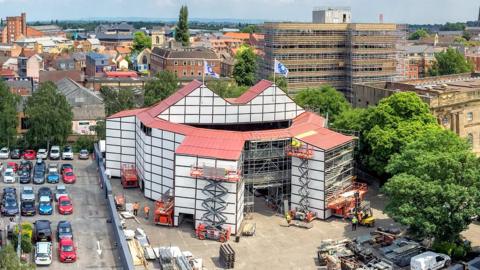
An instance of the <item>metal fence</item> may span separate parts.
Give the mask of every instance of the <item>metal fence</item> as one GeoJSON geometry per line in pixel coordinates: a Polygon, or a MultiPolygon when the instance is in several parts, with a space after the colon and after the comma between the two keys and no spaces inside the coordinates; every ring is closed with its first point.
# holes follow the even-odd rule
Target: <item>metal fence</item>
{"type": "Polygon", "coordinates": [[[94,156],[98,167],[99,177],[99,181],[100,187],[105,191],[105,197],[107,201],[107,208],[109,213],[112,226],[116,242],[117,242],[117,249],[120,257],[120,261],[123,269],[127,270],[131,270],[135,269],[132,257],[124,235],[119,217],[116,208],[113,194],[112,193],[112,187],[110,181],[106,175],[105,172],[104,160],[102,155],[97,144],[94,144],[94,156]]]}

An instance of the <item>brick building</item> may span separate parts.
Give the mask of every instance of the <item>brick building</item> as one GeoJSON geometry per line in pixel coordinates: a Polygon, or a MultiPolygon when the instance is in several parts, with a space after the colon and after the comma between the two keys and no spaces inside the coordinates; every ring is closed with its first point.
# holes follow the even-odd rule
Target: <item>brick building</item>
{"type": "Polygon", "coordinates": [[[22,37],[40,37],[44,35],[43,32],[40,31],[31,27],[28,27],[26,23],[26,13],[21,13],[21,16],[10,16],[6,18],[6,26],[2,30],[0,35],[0,39],[1,43],[5,43],[10,44],[14,43],[16,40],[22,37]]]}
{"type": "Polygon", "coordinates": [[[203,48],[166,49],[157,47],[153,49],[151,56],[151,70],[153,74],[157,73],[163,70],[166,70],[175,73],[180,80],[202,79],[204,68],[203,60],[205,60],[213,69],[216,74],[221,74],[221,59],[211,50],[203,48]]]}

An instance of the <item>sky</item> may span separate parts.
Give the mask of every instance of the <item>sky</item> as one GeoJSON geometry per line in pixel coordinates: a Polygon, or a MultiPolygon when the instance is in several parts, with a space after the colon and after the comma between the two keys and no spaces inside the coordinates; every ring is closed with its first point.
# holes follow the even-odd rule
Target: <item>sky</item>
{"type": "Polygon", "coordinates": [[[190,18],[233,19],[261,20],[270,21],[311,21],[311,12],[314,7],[333,6],[350,6],[352,10],[352,21],[357,22],[378,22],[379,14],[383,14],[385,22],[420,24],[421,23],[436,23],[473,21],[477,19],[480,2],[476,0],[0,0],[0,17],[18,15],[23,11],[27,12],[27,21],[50,20],[126,17],[140,17],[156,19],[177,17],[179,9],[182,4],[188,4],[190,18]]]}

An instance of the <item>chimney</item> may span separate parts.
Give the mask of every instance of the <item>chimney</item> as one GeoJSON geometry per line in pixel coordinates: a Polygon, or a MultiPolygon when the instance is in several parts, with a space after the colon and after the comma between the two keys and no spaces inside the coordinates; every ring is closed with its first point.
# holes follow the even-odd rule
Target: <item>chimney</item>
{"type": "Polygon", "coordinates": [[[26,13],[22,12],[24,13],[21,13],[21,23],[22,29],[22,33],[25,37],[27,34],[27,30],[26,17],[26,13]]]}
{"type": "Polygon", "coordinates": [[[379,13],[379,23],[383,23],[384,21],[384,16],[382,12],[380,15],[379,13]]]}

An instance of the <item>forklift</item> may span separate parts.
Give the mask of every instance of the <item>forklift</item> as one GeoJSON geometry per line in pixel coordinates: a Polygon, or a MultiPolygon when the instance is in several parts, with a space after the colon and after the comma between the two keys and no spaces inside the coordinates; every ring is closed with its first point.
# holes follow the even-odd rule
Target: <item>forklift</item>
{"type": "Polygon", "coordinates": [[[198,239],[203,240],[207,239],[216,240],[222,243],[227,242],[230,238],[231,232],[231,228],[229,227],[226,229],[220,226],[214,227],[216,226],[211,226],[206,224],[200,223],[197,227],[195,233],[198,239]]]}
{"type": "Polygon", "coordinates": [[[359,195],[360,194],[356,193],[354,194],[355,200],[355,206],[352,210],[352,217],[355,216],[357,217],[358,223],[360,225],[368,227],[374,227],[375,225],[375,218],[372,211],[369,201],[361,200],[359,195]]]}

